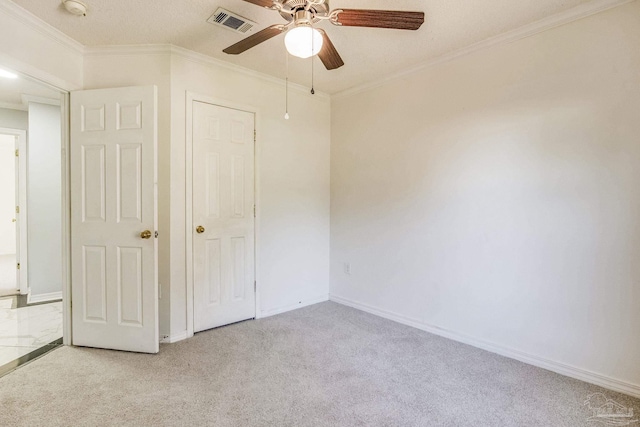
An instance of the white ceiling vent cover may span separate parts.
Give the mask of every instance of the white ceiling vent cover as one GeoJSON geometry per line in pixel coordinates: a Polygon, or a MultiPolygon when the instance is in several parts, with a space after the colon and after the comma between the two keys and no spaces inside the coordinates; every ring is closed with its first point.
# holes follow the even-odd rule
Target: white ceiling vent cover
{"type": "Polygon", "coordinates": [[[258,23],[249,20],[237,14],[222,8],[218,8],[214,14],[206,21],[212,24],[218,25],[236,32],[243,33],[249,33],[258,23]]]}

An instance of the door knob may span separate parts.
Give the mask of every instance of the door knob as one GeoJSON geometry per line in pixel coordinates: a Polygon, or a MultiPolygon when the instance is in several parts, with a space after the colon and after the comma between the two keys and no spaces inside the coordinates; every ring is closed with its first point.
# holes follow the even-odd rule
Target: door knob
{"type": "Polygon", "coordinates": [[[140,233],[140,237],[143,239],[150,239],[152,235],[152,232],[150,230],[146,230],[140,233]]]}
{"type": "Polygon", "coordinates": [[[199,234],[201,234],[205,232],[205,228],[201,225],[196,227],[196,232],[199,234]]]}
{"type": "Polygon", "coordinates": [[[14,219],[12,219],[12,223],[15,223],[17,221],[14,217],[14,219]]]}

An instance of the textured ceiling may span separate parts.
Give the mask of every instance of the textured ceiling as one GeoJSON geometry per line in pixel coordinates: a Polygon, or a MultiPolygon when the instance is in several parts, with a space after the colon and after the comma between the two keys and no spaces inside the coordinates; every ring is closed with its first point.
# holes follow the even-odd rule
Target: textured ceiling
{"type": "MultiPolygon", "coordinates": [[[[589,2],[589,0],[369,0],[330,0],[331,8],[357,8],[425,11],[426,23],[417,31],[336,27],[327,22],[319,24],[327,31],[346,64],[343,68],[328,72],[316,58],[316,88],[325,92],[334,93],[374,80],[486,39],[589,2]]],[[[285,22],[279,14],[241,0],[83,0],[89,7],[88,17],[78,17],[68,14],[58,0],[13,0],[14,2],[86,46],[170,43],[191,50],[281,78],[285,76],[285,51],[282,35],[270,40],[238,56],[225,55],[221,50],[243,38],[240,34],[205,22],[219,6],[226,8],[258,23],[256,31],[273,24],[285,22]]],[[[290,77],[293,82],[309,85],[311,74],[311,61],[294,58],[290,61],[290,77]]]]}

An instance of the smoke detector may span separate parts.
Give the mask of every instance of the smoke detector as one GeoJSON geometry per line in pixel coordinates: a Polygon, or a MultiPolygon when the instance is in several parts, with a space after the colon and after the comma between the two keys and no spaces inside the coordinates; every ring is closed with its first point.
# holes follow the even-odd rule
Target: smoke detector
{"type": "Polygon", "coordinates": [[[77,16],[86,16],[87,8],[86,4],[78,0],[63,0],[63,4],[66,10],[70,13],[77,16]]]}

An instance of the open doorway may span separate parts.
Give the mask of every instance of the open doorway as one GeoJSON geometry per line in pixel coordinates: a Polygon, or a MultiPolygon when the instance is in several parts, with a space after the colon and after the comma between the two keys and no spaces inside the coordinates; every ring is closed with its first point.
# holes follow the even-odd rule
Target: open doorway
{"type": "Polygon", "coordinates": [[[62,344],[63,326],[62,286],[63,282],[63,215],[63,147],[62,140],[63,119],[62,106],[64,95],[58,90],[31,78],[4,70],[0,74],[0,375],[62,344]]]}
{"type": "Polygon", "coordinates": [[[4,134],[0,132],[0,180],[1,184],[0,189],[0,296],[14,295],[19,292],[19,285],[18,252],[19,248],[17,220],[15,216],[15,208],[18,204],[18,193],[16,189],[18,182],[17,176],[18,171],[15,150],[17,150],[17,139],[14,135],[4,134]]]}
{"type": "Polygon", "coordinates": [[[26,175],[26,157],[19,157],[20,150],[26,151],[26,130],[0,128],[0,287],[0,297],[15,295],[28,295],[27,260],[26,216],[27,212],[26,175]],[[23,211],[19,213],[19,206],[23,206],[23,211]]]}

